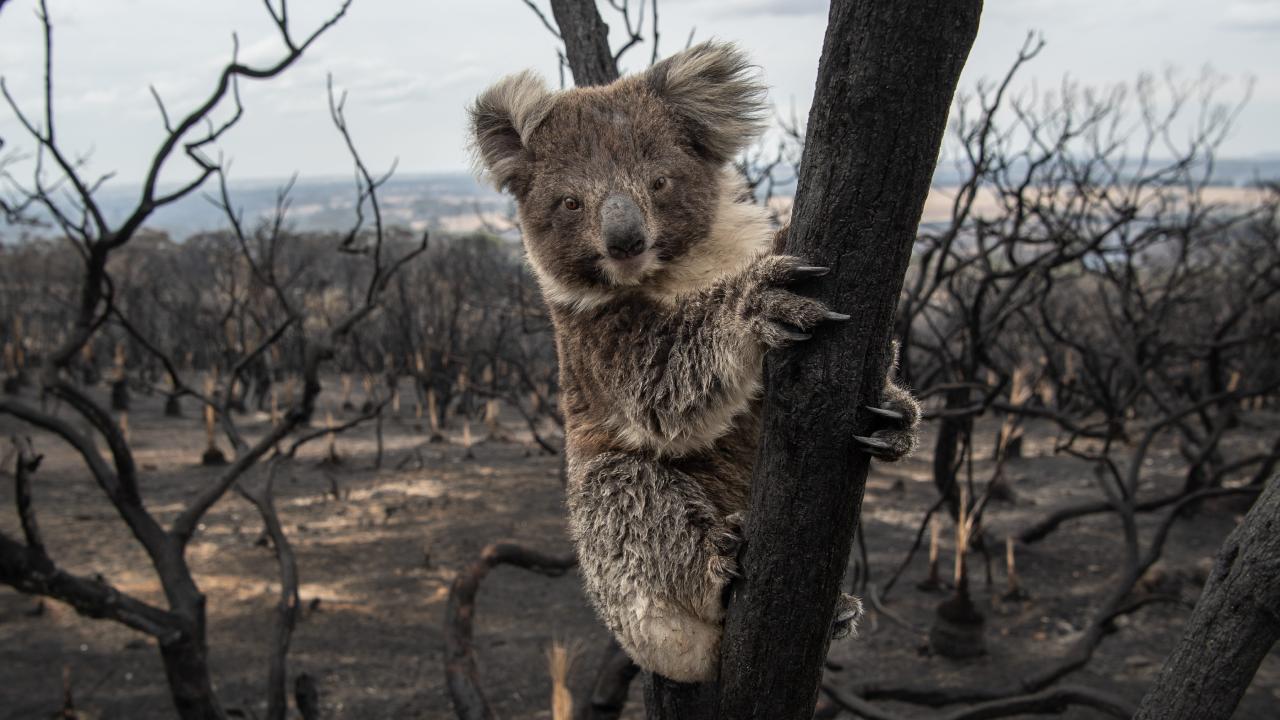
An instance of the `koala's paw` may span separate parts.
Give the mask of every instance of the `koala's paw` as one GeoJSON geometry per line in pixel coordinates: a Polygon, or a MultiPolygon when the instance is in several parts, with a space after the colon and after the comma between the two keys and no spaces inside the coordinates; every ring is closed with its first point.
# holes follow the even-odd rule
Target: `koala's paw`
{"type": "Polygon", "coordinates": [[[809,265],[799,258],[785,255],[769,255],[757,259],[748,270],[740,311],[751,331],[768,347],[783,347],[811,338],[809,331],[822,321],[841,321],[850,319],[848,315],[832,311],[819,301],[795,293],[783,287],[790,283],[827,274],[830,268],[809,265]]]}
{"type": "Polygon", "coordinates": [[[738,561],[745,539],[744,531],[745,513],[733,513],[725,518],[722,525],[712,537],[713,551],[711,555],[709,571],[714,583],[720,584],[720,608],[727,608],[733,581],[740,576],[738,561]]]}
{"type": "Polygon", "coordinates": [[[837,602],[835,617],[833,622],[831,636],[834,640],[856,635],[858,620],[863,616],[863,608],[861,600],[855,596],[842,593],[837,602]]]}
{"type": "Polygon", "coordinates": [[[716,562],[724,575],[729,578],[737,577],[737,560],[744,541],[743,527],[746,516],[742,513],[733,513],[725,518],[721,526],[712,538],[714,553],[713,562],[716,562]]]}
{"type": "Polygon", "coordinates": [[[854,438],[865,452],[880,460],[897,461],[909,455],[918,445],[918,428],[921,415],[919,403],[909,392],[891,382],[886,383],[881,406],[867,406],[866,410],[874,415],[873,430],[868,436],[855,435],[854,438]]]}

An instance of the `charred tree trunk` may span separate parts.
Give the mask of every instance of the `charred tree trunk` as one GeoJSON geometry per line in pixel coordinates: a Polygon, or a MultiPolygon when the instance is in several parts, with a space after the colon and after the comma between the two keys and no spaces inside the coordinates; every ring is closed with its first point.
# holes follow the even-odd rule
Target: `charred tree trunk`
{"type": "Polygon", "coordinates": [[[762,438],[754,476],[742,575],[729,605],[722,656],[719,717],[737,720],[809,720],[813,714],[835,606],[860,511],[869,458],[854,447],[852,436],[870,425],[864,405],[879,401],[889,361],[888,349],[894,314],[938,154],[954,91],[977,30],[982,0],[864,0],[832,3],[786,251],[833,269],[830,279],[819,283],[817,296],[854,320],[805,346],[767,358],[762,438]]]}
{"type": "Polygon", "coordinates": [[[111,405],[111,409],[117,411],[128,411],[130,408],[130,396],[127,379],[121,378],[112,382],[110,395],[111,405]]]}
{"type": "Polygon", "coordinates": [[[1207,720],[1230,718],[1263,659],[1280,637],[1280,506],[1280,479],[1272,479],[1241,525],[1232,532],[1220,550],[1211,573],[1183,635],[1139,709],[1136,720],[1191,717],[1207,720]]]}
{"type": "Polygon", "coordinates": [[[718,687],[714,684],[688,684],[673,682],[659,675],[647,673],[645,679],[644,694],[647,720],[713,720],[717,718],[718,696],[718,687]]]}
{"type": "MultiPolygon", "coordinates": [[[[944,415],[940,422],[932,460],[934,483],[939,495],[943,499],[953,520],[959,516],[959,496],[958,473],[960,457],[959,450],[961,439],[968,436],[972,430],[972,417],[968,415],[956,416],[944,415]]],[[[945,395],[945,410],[954,410],[966,407],[970,402],[970,394],[967,388],[949,389],[945,395]]]]}
{"type": "Polygon", "coordinates": [[[551,8],[566,49],[566,55],[576,86],[606,85],[620,77],[608,40],[608,27],[601,17],[593,0],[551,0],[551,8]]]}
{"type": "Polygon", "coordinates": [[[589,692],[589,702],[581,707],[576,714],[577,720],[618,720],[621,716],[627,701],[631,684],[640,669],[618,645],[615,639],[611,638],[589,692]]]}
{"type": "Polygon", "coordinates": [[[179,718],[183,720],[225,720],[226,716],[219,703],[213,688],[209,667],[203,613],[201,608],[200,615],[194,622],[183,623],[188,626],[173,639],[160,642],[160,650],[172,699],[179,718]]]}
{"type": "Polygon", "coordinates": [[[318,687],[310,674],[302,673],[295,681],[295,703],[302,720],[320,720],[319,698],[318,687]]]}

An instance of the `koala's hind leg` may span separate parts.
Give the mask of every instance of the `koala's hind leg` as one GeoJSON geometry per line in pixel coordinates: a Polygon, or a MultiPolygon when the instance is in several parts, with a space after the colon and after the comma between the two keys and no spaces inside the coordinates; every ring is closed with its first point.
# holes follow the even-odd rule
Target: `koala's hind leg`
{"type": "Polygon", "coordinates": [[[736,547],[735,528],[713,504],[695,479],[656,460],[619,453],[604,453],[585,462],[571,462],[568,499],[571,526],[587,591],[606,625],[613,631],[623,649],[643,668],[679,682],[705,681],[716,677],[723,615],[722,594],[737,568],[731,549],[736,547]]]}
{"type": "Polygon", "coordinates": [[[837,602],[836,612],[832,628],[832,638],[837,639],[856,635],[858,622],[863,614],[863,608],[861,600],[855,596],[842,593],[837,602]]]}
{"type": "Polygon", "coordinates": [[[921,415],[918,401],[906,390],[890,381],[886,381],[881,406],[867,406],[867,410],[876,417],[875,430],[868,436],[853,436],[863,449],[877,459],[892,461],[900,460],[910,454],[918,445],[918,427],[921,415]]]}
{"type": "Polygon", "coordinates": [[[897,364],[898,344],[895,340],[891,347],[893,362],[883,390],[881,404],[877,406],[867,406],[867,410],[875,416],[875,425],[869,436],[853,436],[860,446],[875,458],[888,461],[900,460],[908,455],[916,448],[918,441],[918,428],[921,417],[921,409],[919,403],[909,391],[895,383],[894,378],[897,364]]]}

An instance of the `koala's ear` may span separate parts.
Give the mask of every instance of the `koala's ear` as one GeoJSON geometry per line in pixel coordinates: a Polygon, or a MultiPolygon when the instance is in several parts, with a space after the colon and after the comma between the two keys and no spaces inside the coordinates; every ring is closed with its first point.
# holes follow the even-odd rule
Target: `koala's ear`
{"type": "Polygon", "coordinates": [[[481,94],[468,109],[473,153],[477,164],[499,190],[507,190],[519,197],[528,190],[531,158],[527,148],[529,138],[553,107],[555,96],[540,77],[531,71],[524,71],[504,78],[481,94]]]}
{"type": "Polygon", "coordinates": [[[764,128],[767,115],[766,88],[745,54],[734,44],[708,41],[689,48],[654,65],[643,76],[651,88],[678,117],[695,149],[714,161],[727,162],[754,140],[764,128]]]}

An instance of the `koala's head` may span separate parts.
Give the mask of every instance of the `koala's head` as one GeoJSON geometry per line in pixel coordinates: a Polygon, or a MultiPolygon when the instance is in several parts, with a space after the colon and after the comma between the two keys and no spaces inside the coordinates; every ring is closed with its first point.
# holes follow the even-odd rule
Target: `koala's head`
{"type": "Polygon", "coordinates": [[[760,133],[765,115],[765,90],[742,53],[730,44],[704,43],[659,62],[646,71],[605,86],[551,92],[535,74],[525,72],[505,78],[479,96],[469,111],[476,158],[494,184],[517,198],[527,252],[544,285],[565,296],[590,295],[659,278],[708,235],[721,196],[722,168],[760,133]]]}

